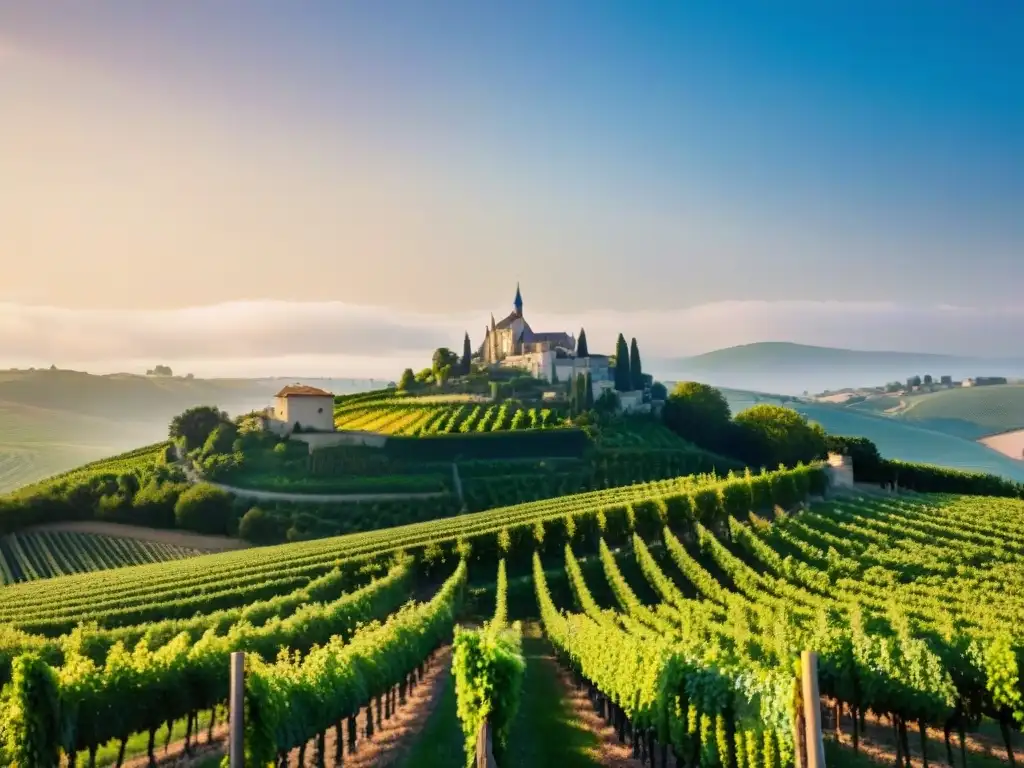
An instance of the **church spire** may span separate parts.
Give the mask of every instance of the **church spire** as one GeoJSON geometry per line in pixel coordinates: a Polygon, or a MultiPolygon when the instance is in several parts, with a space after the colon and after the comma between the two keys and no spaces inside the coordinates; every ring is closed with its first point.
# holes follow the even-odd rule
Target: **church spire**
{"type": "Polygon", "coordinates": [[[517,281],[517,286],[516,293],[514,301],[514,305],[516,312],[517,316],[522,316],[523,303],[520,290],[519,284],[517,281]]]}

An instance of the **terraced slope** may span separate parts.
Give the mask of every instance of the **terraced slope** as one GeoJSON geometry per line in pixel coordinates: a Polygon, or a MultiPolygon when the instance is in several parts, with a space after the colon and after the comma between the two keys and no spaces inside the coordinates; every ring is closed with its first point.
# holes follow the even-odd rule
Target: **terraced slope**
{"type": "Polygon", "coordinates": [[[41,531],[12,534],[0,538],[0,579],[6,584],[130,566],[164,562],[204,554],[203,550],[165,543],[71,531],[46,530],[41,531]]]}

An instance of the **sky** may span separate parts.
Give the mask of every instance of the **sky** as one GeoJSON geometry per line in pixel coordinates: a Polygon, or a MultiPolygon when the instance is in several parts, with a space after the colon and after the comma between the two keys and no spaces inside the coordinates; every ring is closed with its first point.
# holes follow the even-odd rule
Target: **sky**
{"type": "Polygon", "coordinates": [[[324,365],[380,368],[460,337],[508,311],[519,280],[534,329],[634,334],[649,349],[681,356],[757,340],[787,340],[858,348],[1003,355],[1020,354],[1018,312],[1024,267],[1024,4],[1015,2],[690,3],[589,0],[521,3],[357,2],[76,3],[0,1],[0,365],[44,360],[102,368],[156,357],[269,374],[312,354],[324,365]]]}

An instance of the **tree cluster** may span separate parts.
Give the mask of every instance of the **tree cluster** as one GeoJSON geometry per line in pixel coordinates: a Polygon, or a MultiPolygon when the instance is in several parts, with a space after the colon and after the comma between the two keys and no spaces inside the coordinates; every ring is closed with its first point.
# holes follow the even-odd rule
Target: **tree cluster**
{"type": "Polygon", "coordinates": [[[615,391],[623,392],[643,390],[645,386],[645,376],[643,372],[640,355],[636,338],[632,338],[630,343],[627,347],[624,335],[620,333],[616,343],[614,370],[615,391]]]}
{"type": "Polygon", "coordinates": [[[789,466],[824,458],[827,451],[827,437],[820,425],[808,422],[805,417],[793,409],[771,404],[758,404],[733,418],[727,401],[720,391],[708,385],[695,382],[681,382],[668,397],[662,412],[663,422],[677,434],[704,449],[736,458],[751,466],[775,467],[781,464],[789,466]]]}
{"type": "Polygon", "coordinates": [[[169,427],[169,437],[173,440],[181,442],[186,452],[203,447],[211,434],[221,425],[232,425],[228,414],[213,406],[197,406],[186,410],[173,418],[169,427]]]}
{"type": "Polygon", "coordinates": [[[149,369],[146,373],[147,376],[156,376],[169,377],[173,376],[172,370],[169,366],[163,365],[156,365],[153,369],[149,369]]]}
{"type": "Polygon", "coordinates": [[[593,385],[591,372],[587,371],[586,373],[578,373],[572,383],[569,400],[570,404],[570,415],[576,416],[582,413],[588,412],[594,409],[595,401],[593,394],[593,385]]]}

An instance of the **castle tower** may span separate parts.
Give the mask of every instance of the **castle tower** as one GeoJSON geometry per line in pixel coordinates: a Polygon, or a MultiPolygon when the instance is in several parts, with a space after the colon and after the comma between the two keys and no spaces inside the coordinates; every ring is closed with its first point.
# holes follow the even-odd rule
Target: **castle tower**
{"type": "Polygon", "coordinates": [[[523,307],[523,303],[520,290],[519,284],[517,281],[517,286],[516,293],[514,301],[514,306],[517,316],[522,317],[523,313],[522,311],[523,307]]]}
{"type": "Polygon", "coordinates": [[[497,335],[496,324],[492,312],[491,317],[491,323],[489,335],[490,347],[490,362],[494,363],[498,361],[499,353],[499,348],[497,335]]]}

